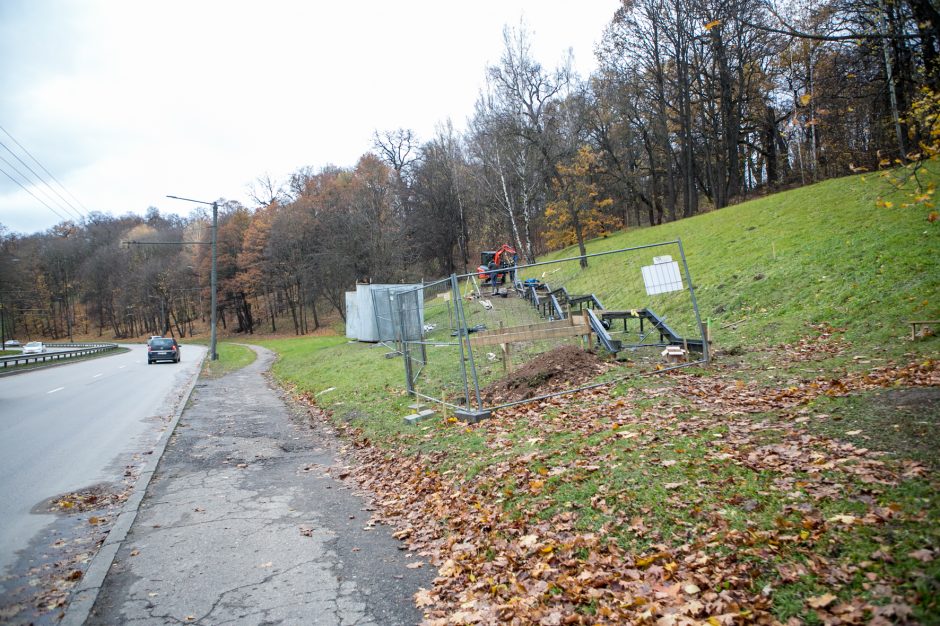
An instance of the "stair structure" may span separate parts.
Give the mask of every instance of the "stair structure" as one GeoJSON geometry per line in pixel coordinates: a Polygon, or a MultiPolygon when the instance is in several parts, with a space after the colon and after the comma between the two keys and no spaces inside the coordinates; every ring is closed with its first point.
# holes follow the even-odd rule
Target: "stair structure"
{"type": "Polygon", "coordinates": [[[610,331],[615,321],[623,321],[623,330],[627,332],[627,325],[629,320],[638,320],[640,338],[658,334],[658,343],[646,343],[642,345],[669,346],[680,346],[689,351],[703,352],[703,341],[699,339],[688,339],[681,336],[668,326],[665,320],[648,308],[625,310],[607,310],[594,294],[580,295],[571,295],[563,286],[552,289],[548,284],[535,281],[524,282],[516,280],[514,286],[518,295],[529,301],[539,312],[541,316],[553,320],[560,320],[576,313],[585,314],[592,330],[597,336],[599,344],[614,355],[626,347],[622,341],[613,338],[610,331]]]}

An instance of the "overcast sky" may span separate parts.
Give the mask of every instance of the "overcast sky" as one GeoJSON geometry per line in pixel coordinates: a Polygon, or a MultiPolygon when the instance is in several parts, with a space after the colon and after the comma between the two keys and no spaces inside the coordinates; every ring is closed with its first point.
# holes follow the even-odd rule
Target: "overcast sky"
{"type": "MultiPolygon", "coordinates": [[[[3,145],[55,186],[51,178],[16,145],[17,141],[75,197],[59,191],[79,212],[143,213],[152,205],[167,213],[188,214],[196,206],[164,198],[168,194],[207,200],[223,198],[248,202],[247,186],[265,173],[280,181],[301,166],[352,165],[370,148],[373,131],[411,128],[425,141],[449,117],[462,130],[483,82],[486,66],[500,59],[503,25],[518,26],[523,19],[531,31],[534,56],[547,67],[554,67],[573,48],[576,68],[583,77],[595,67],[593,48],[618,5],[618,0],[480,0],[460,3],[437,0],[354,0],[322,2],[315,0],[162,0],[158,3],[123,0],[0,0],[0,175],[0,224],[17,233],[44,231],[62,219],[6,176],[35,178],[3,145]]],[[[63,200],[46,188],[27,187],[66,218],[71,216],[63,200]]]]}

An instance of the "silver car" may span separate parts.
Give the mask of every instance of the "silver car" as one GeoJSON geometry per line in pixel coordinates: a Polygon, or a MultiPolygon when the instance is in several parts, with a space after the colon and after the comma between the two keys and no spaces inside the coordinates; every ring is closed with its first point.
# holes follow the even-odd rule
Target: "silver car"
{"type": "Polygon", "coordinates": [[[25,345],[22,350],[22,354],[40,354],[46,352],[46,348],[43,343],[38,341],[33,341],[35,342],[30,342],[25,345]]]}

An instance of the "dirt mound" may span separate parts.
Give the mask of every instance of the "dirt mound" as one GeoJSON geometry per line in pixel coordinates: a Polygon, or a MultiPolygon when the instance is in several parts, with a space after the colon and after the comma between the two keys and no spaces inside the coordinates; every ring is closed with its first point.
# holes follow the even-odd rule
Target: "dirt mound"
{"type": "Polygon", "coordinates": [[[586,383],[612,366],[595,354],[572,345],[566,345],[537,356],[505,378],[495,382],[480,391],[484,401],[488,406],[523,400],[579,386],[586,383]]]}

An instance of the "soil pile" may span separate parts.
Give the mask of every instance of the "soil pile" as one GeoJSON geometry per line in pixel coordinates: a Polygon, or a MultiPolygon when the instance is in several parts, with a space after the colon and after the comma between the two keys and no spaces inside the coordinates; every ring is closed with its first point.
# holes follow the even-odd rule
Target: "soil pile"
{"type": "Polygon", "coordinates": [[[489,406],[523,400],[576,387],[585,384],[598,375],[608,370],[612,365],[597,355],[573,345],[565,345],[537,356],[505,378],[495,382],[481,390],[485,404],[489,406]]]}

